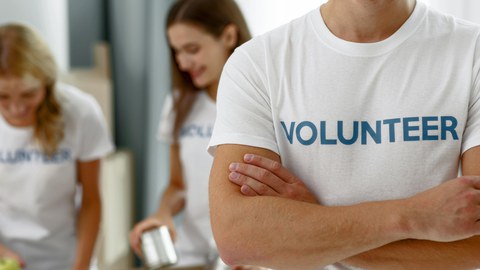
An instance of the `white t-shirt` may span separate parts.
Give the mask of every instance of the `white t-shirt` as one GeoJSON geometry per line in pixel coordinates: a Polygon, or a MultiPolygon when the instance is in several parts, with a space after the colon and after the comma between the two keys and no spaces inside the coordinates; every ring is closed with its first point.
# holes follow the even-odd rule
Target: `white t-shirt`
{"type": "MultiPolygon", "coordinates": [[[[179,257],[179,261],[178,266],[184,266],[203,265],[207,263],[206,259],[212,249],[213,239],[210,223],[208,203],[208,181],[213,159],[205,150],[211,137],[216,114],[215,104],[205,91],[201,91],[198,95],[180,131],[179,143],[180,149],[180,159],[182,167],[182,174],[186,189],[186,204],[183,213],[183,217],[178,230],[178,238],[175,244],[179,257]]],[[[161,118],[158,134],[159,140],[171,143],[173,140],[173,130],[175,115],[172,109],[173,107],[171,95],[166,99],[161,118]]]]}
{"type": "Polygon", "coordinates": [[[56,92],[61,105],[65,126],[65,136],[54,156],[50,159],[33,140],[33,127],[13,127],[0,114],[0,243],[17,252],[24,259],[29,270],[70,270],[75,257],[76,233],[76,221],[74,200],[76,189],[77,179],[76,162],[96,160],[114,149],[100,107],[93,97],[73,87],[59,84],[56,92]]]}
{"type": "MultiPolygon", "coordinates": [[[[414,12],[399,30],[387,39],[374,43],[353,43],[338,38],[329,31],[317,9],[273,31],[252,40],[235,51],[224,68],[217,98],[217,117],[209,151],[213,153],[215,146],[223,144],[241,144],[269,149],[281,156],[283,164],[302,179],[323,205],[349,205],[362,202],[404,198],[425,190],[457,176],[460,155],[470,148],[480,145],[480,27],[429,9],[424,3],[418,1],[414,12]]],[[[325,269],[342,269],[341,266],[330,266],[325,269]]]]}

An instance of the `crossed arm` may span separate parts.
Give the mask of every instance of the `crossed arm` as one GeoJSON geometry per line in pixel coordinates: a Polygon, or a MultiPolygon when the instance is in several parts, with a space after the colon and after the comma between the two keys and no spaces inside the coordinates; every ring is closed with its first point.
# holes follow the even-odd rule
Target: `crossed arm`
{"type": "MultiPolygon", "coordinates": [[[[432,270],[441,269],[450,270],[471,269],[480,268],[480,237],[476,236],[464,240],[444,243],[439,242],[412,240],[406,240],[392,243],[381,248],[375,249],[353,257],[346,260],[346,263],[359,267],[371,269],[419,269],[432,270]]],[[[476,147],[466,152],[462,158],[462,169],[463,175],[480,175],[480,147],[476,147]]],[[[477,199],[475,204],[480,205],[480,200],[477,199]]],[[[480,214],[476,222],[480,224],[480,214]]],[[[477,194],[480,189],[477,185],[477,194]]]]}
{"type": "MultiPolygon", "coordinates": [[[[407,199],[364,203],[356,205],[336,207],[329,207],[311,203],[311,197],[299,196],[297,200],[285,200],[295,194],[276,196],[245,196],[239,192],[238,183],[234,184],[227,181],[230,173],[228,168],[232,162],[242,165],[244,154],[249,153],[279,162],[279,156],[267,150],[239,145],[221,145],[217,150],[210,181],[210,205],[213,231],[222,257],[228,264],[252,264],[284,269],[314,269],[333,263],[339,262],[370,269],[471,269],[480,266],[478,251],[480,247],[480,241],[476,235],[480,234],[480,185],[478,177],[464,177],[450,181],[433,189],[407,199]]],[[[467,151],[463,158],[464,174],[480,175],[479,168],[479,149],[467,151]]],[[[245,178],[245,166],[241,165],[236,170],[243,175],[237,181],[245,178]]],[[[287,175],[297,187],[302,187],[293,175],[287,175]]],[[[248,187],[240,184],[244,193],[253,192],[248,187]]],[[[271,170],[278,172],[285,169],[280,166],[274,166],[271,170]]],[[[258,177],[268,178],[268,172],[263,171],[258,177]]]]}

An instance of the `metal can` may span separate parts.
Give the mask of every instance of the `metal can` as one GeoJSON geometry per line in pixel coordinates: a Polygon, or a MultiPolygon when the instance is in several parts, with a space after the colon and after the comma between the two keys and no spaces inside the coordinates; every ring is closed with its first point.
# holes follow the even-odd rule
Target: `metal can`
{"type": "Polygon", "coordinates": [[[170,266],[175,264],[179,261],[167,226],[164,225],[157,228],[144,232],[141,237],[142,245],[142,250],[144,257],[144,262],[146,266],[150,269],[158,269],[170,266]]]}

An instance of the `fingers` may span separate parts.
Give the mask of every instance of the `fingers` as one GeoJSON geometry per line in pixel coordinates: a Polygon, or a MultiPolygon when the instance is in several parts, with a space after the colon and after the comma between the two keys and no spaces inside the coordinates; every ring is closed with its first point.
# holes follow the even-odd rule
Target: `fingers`
{"type": "MultiPolygon", "coordinates": [[[[478,205],[479,209],[479,213],[480,211],[480,190],[474,190],[471,194],[473,203],[477,205],[478,205]]],[[[480,217],[480,212],[479,214],[479,219],[480,217]]]]}
{"type": "Polygon", "coordinates": [[[312,203],[319,203],[316,197],[301,180],[278,162],[258,155],[246,154],[244,157],[245,163],[231,163],[229,167],[230,172],[229,176],[229,180],[239,186],[241,193],[247,196],[265,196],[263,195],[280,197],[312,203]]]}
{"type": "Polygon", "coordinates": [[[473,187],[476,189],[480,189],[480,176],[466,176],[472,183],[473,187]]]}
{"type": "Polygon", "coordinates": [[[162,222],[158,220],[151,218],[149,218],[141,222],[136,225],[135,226],[129,234],[129,238],[131,247],[134,252],[140,257],[143,257],[141,246],[141,235],[146,231],[162,225],[162,222]]]}
{"type": "Polygon", "coordinates": [[[244,159],[245,163],[254,165],[258,167],[262,168],[270,172],[271,172],[279,178],[288,183],[293,183],[298,181],[297,177],[284,167],[278,162],[258,155],[250,154],[245,154],[244,159]]]}
{"type": "Polygon", "coordinates": [[[480,206],[480,177],[478,176],[463,176],[458,178],[459,181],[463,184],[465,188],[471,190],[467,193],[466,197],[467,196],[474,202],[472,203],[479,204],[480,206]]]}
{"type": "Polygon", "coordinates": [[[129,234],[130,245],[135,254],[140,257],[144,257],[143,256],[141,249],[141,232],[138,228],[138,226],[135,226],[134,228],[129,234]]]}
{"type": "Polygon", "coordinates": [[[232,163],[229,168],[230,168],[231,172],[229,175],[229,179],[236,184],[240,186],[247,185],[251,187],[257,194],[262,195],[275,195],[282,192],[285,188],[286,183],[275,175],[267,170],[253,165],[238,163],[232,163]]]}
{"type": "Polygon", "coordinates": [[[241,193],[247,196],[254,196],[258,195],[255,190],[253,190],[250,186],[246,185],[242,185],[240,189],[241,193]]]}

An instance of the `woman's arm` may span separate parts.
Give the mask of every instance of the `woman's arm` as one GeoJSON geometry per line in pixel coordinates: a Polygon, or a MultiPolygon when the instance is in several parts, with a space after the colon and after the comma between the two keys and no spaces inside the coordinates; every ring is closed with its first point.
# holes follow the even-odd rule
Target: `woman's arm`
{"type": "Polygon", "coordinates": [[[161,198],[158,210],[154,214],[138,223],[133,228],[129,235],[131,247],[138,256],[142,256],[141,245],[140,239],[143,232],[149,229],[163,225],[167,225],[174,240],[176,237],[176,233],[173,222],[173,216],[180,212],[184,208],[185,202],[185,188],[182,176],[182,170],[179,153],[179,146],[175,144],[170,147],[170,181],[161,198]]]}
{"type": "Polygon", "coordinates": [[[75,270],[84,270],[89,269],[92,255],[95,245],[99,228],[101,213],[101,203],[99,191],[99,182],[100,160],[98,159],[93,161],[83,162],[77,161],[78,182],[82,187],[82,201],[77,224],[77,242],[76,259],[73,268],[75,270]]]}
{"type": "MultiPolygon", "coordinates": [[[[169,184],[164,193],[160,202],[160,206],[154,216],[161,217],[167,217],[171,218],[177,214],[182,211],[185,205],[185,185],[183,179],[182,172],[182,168],[179,151],[180,151],[178,144],[175,144],[170,147],[170,179],[169,184]]],[[[169,227],[173,230],[173,222],[172,221],[169,227]]]]}

